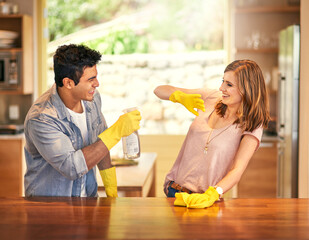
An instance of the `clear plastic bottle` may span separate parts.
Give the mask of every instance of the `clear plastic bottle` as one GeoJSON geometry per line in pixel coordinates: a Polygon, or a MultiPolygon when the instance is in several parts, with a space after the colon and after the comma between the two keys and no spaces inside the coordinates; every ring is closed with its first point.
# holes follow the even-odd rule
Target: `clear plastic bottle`
{"type": "MultiPolygon", "coordinates": [[[[128,159],[135,159],[140,157],[140,141],[138,131],[134,131],[131,135],[122,138],[123,152],[125,158],[128,159]]],[[[136,107],[132,107],[134,108],[129,108],[122,111],[125,113],[127,113],[133,111],[137,109],[136,107]]]]}

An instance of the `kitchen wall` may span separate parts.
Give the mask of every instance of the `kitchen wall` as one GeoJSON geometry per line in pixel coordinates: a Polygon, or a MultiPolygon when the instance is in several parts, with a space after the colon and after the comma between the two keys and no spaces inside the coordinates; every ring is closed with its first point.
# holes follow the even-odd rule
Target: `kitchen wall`
{"type": "Polygon", "coordinates": [[[308,106],[309,100],[309,67],[309,44],[308,46],[309,38],[309,17],[308,13],[309,7],[309,0],[301,0],[301,39],[300,69],[300,104],[299,108],[300,112],[300,120],[299,125],[300,129],[299,134],[299,197],[304,198],[308,198],[309,196],[309,137],[309,110],[308,106]]]}
{"type": "Polygon", "coordinates": [[[0,125],[13,124],[15,124],[20,125],[24,123],[24,120],[27,113],[32,103],[32,95],[0,95],[0,125]],[[16,114],[14,113],[12,112],[16,112],[16,114]]]}

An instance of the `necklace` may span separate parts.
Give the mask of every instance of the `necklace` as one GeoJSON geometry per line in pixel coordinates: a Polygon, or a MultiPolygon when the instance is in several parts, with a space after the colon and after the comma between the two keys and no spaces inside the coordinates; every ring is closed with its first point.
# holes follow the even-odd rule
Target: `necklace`
{"type": "Polygon", "coordinates": [[[224,129],[218,134],[212,138],[210,140],[210,137],[214,129],[211,129],[211,131],[209,133],[207,141],[204,148],[204,154],[207,154],[208,148],[209,143],[215,138],[224,132],[232,125],[234,124],[232,124],[228,126],[224,129]]]}
{"type": "Polygon", "coordinates": [[[211,129],[211,131],[209,133],[208,137],[204,150],[204,154],[207,154],[208,148],[208,144],[209,144],[211,140],[210,141],[210,137],[213,131],[213,129],[211,129]]]}

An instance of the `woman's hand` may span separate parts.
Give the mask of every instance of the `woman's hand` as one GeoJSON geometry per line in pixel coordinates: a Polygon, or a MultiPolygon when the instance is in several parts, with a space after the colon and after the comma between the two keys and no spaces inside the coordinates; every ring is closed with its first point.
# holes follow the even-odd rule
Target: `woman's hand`
{"type": "Polygon", "coordinates": [[[185,192],[177,193],[175,195],[176,198],[174,204],[176,206],[185,206],[189,208],[202,208],[211,207],[215,202],[215,201],[219,200],[219,194],[215,188],[211,186],[204,192],[206,193],[195,193],[189,194],[185,192]]]}
{"type": "Polygon", "coordinates": [[[177,90],[170,95],[169,100],[173,102],[177,102],[180,103],[188,109],[189,111],[197,116],[199,115],[195,108],[198,109],[202,110],[204,113],[205,111],[204,101],[201,99],[201,95],[199,94],[188,94],[181,91],[177,90]]]}

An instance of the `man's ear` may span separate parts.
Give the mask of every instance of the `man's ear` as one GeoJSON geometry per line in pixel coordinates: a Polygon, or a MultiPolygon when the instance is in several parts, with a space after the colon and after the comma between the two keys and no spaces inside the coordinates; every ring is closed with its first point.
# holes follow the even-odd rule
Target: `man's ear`
{"type": "Polygon", "coordinates": [[[64,87],[66,87],[68,89],[72,89],[75,85],[74,81],[72,79],[65,77],[67,78],[63,78],[63,81],[62,79],[64,87]]]}

